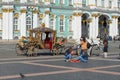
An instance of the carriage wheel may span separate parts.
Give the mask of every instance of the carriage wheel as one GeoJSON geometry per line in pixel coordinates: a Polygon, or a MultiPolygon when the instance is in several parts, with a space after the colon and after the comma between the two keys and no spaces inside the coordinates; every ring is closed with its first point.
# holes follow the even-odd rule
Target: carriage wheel
{"type": "Polygon", "coordinates": [[[16,44],[15,48],[17,56],[18,55],[22,55],[24,50],[19,44],[16,44]]]}
{"type": "Polygon", "coordinates": [[[59,53],[57,52],[59,52],[57,48],[54,48],[52,49],[53,55],[58,55],[59,53]]]}
{"type": "Polygon", "coordinates": [[[27,54],[26,52],[27,56],[32,56],[33,52],[33,47],[28,47],[27,50],[27,54]]]}
{"type": "Polygon", "coordinates": [[[39,46],[35,46],[37,47],[34,47],[33,52],[33,56],[37,56],[39,51],[39,46]]]}

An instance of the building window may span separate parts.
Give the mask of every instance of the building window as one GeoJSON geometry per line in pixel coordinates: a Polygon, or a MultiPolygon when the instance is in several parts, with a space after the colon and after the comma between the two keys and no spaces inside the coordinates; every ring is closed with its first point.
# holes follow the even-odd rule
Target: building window
{"type": "Polygon", "coordinates": [[[54,19],[52,17],[50,20],[50,28],[53,29],[54,25],[54,19]]]}
{"type": "Polygon", "coordinates": [[[104,0],[101,1],[101,6],[104,7],[104,0]]]}
{"type": "Polygon", "coordinates": [[[118,7],[120,11],[120,0],[118,0],[118,7]]]}
{"type": "Polygon", "coordinates": [[[28,4],[29,3],[35,2],[32,0],[27,0],[28,4]]]}
{"type": "Polygon", "coordinates": [[[42,0],[38,0],[39,3],[42,3],[44,1],[42,0]]]}
{"type": "Polygon", "coordinates": [[[60,0],[60,4],[64,4],[64,0],[60,0]]]}
{"type": "Polygon", "coordinates": [[[50,0],[50,3],[53,4],[54,2],[54,0],[50,0]]]}
{"type": "Polygon", "coordinates": [[[60,19],[60,32],[63,32],[64,30],[64,23],[63,19],[60,19]]]}
{"type": "Polygon", "coordinates": [[[86,0],[82,0],[82,7],[86,7],[86,0]]]}
{"type": "Polygon", "coordinates": [[[13,21],[14,29],[14,30],[18,30],[18,18],[14,18],[14,23],[13,21]]]}
{"type": "Polygon", "coordinates": [[[42,18],[39,18],[38,23],[38,25],[41,25],[42,21],[42,18]]]}
{"type": "Polygon", "coordinates": [[[97,7],[97,0],[95,0],[95,4],[97,7]]]}
{"type": "Polygon", "coordinates": [[[31,17],[27,17],[26,20],[26,29],[27,31],[31,29],[32,29],[32,18],[31,17]]]}
{"type": "Polygon", "coordinates": [[[69,5],[72,5],[72,0],[69,0],[69,5]]]}
{"type": "Polygon", "coordinates": [[[69,23],[69,31],[72,31],[72,20],[70,18],[69,23]]]}
{"type": "Polygon", "coordinates": [[[109,3],[109,8],[113,7],[112,6],[112,1],[110,0],[109,3]]]}

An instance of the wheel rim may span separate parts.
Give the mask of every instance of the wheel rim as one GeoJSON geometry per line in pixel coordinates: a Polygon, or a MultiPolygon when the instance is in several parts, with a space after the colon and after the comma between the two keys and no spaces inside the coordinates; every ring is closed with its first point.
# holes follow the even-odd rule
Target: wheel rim
{"type": "Polygon", "coordinates": [[[16,44],[15,51],[16,49],[16,54],[19,55],[23,54],[23,50],[21,46],[18,44],[16,44]]]}

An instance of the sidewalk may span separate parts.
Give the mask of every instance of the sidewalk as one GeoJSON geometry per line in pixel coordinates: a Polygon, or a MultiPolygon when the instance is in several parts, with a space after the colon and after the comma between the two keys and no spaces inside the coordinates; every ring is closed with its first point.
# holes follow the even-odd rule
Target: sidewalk
{"type": "Polygon", "coordinates": [[[19,40],[0,40],[0,44],[16,44],[18,41],[19,40]]]}

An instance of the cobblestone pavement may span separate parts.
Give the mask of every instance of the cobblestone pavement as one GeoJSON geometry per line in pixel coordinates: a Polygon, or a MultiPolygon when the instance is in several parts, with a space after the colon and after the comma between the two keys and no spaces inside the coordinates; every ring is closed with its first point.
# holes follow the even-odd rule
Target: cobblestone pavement
{"type": "MultiPolygon", "coordinates": [[[[102,55],[98,56],[92,55],[94,56],[89,57],[89,61],[86,63],[81,63],[83,62],[76,63],[66,62],[64,61],[64,57],[63,55],[53,56],[48,55],[50,54],[45,55],[41,55],[37,57],[33,57],[19,56],[16,55],[14,47],[15,47],[15,44],[0,44],[0,80],[120,80],[120,58],[118,50],[119,50],[118,47],[119,42],[114,42],[116,43],[110,42],[109,43],[109,51],[108,56],[107,58],[103,58],[102,55]]],[[[94,53],[98,52],[94,50],[93,53],[94,53]]],[[[76,57],[76,55],[73,56],[76,57]]]]}

